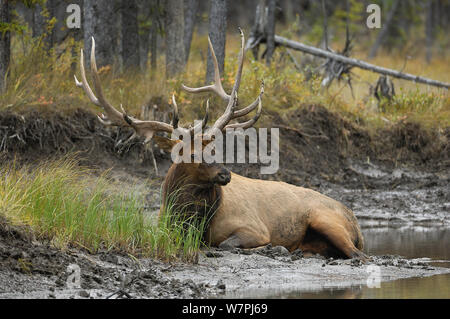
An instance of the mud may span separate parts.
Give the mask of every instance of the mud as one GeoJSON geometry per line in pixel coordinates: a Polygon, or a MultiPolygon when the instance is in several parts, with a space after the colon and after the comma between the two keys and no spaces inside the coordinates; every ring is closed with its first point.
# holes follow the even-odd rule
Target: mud
{"type": "MultiPolygon", "coordinates": [[[[362,264],[357,260],[328,260],[319,256],[305,258],[300,250],[291,254],[281,247],[268,247],[255,251],[238,250],[230,252],[213,249],[200,253],[198,264],[164,263],[150,259],[135,259],[128,256],[104,251],[94,255],[79,249],[58,250],[44,239],[37,240],[29,229],[12,225],[0,218],[0,298],[154,298],[187,298],[268,296],[287,293],[301,289],[308,291],[366,285],[368,276],[367,265],[380,266],[383,282],[406,278],[431,276],[450,272],[450,268],[437,267],[428,259],[405,258],[388,251],[381,256],[373,256],[369,264],[362,264]],[[72,274],[70,265],[78,265],[80,269],[80,288],[69,288],[68,279],[72,274]]],[[[450,228],[449,213],[450,209],[449,130],[439,133],[426,131],[412,123],[398,123],[372,135],[362,126],[347,121],[319,106],[309,106],[282,117],[274,117],[274,127],[280,126],[280,171],[272,176],[259,176],[259,165],[229,165],[233,171],[251,177],[281,180],[294,184],[315,189],[344,203],[354,211],[361,225],[368,227],[415,225],[450,228]]],[[[114,168],[108,176],[123,189],[139,189],[145,199],[143,207],[149,217],[154,218],[159,205],[159,186],[163,178],[155,175],[147,152],[137,140],[125,145],[121,142],[131,134],[130,130],[102,128],[91,113],[81,110],[69,114],[59,113],[44,114],[33,112],[22,115],[0,112],[0,160],[16,159],[19,163],[31,164],[77,151],[81,164],[94,168],[99,174],[106,169],[114,168]]],[[[162,176],[170,164],[168,155],[156,151],[156,157],[162,176]]]]}
{"type": "Polygon", "coordinates": [[[50,243],[41,241],[36,241],[30,231],[24,227],[13,227],[2,218],[0,224],[0,298],[105,298],[113,294],[123,292],[132,297],[161,298],[197,298],[214,292],[215,288],[187,279],[180,280],[166,274],[170,270],[171,265],[149,259],[136,261],[128,256],[107,252],[101,252],[93,256],[79,249],[70,249],[62,251],[52,247],[50,243]],[[74,269],[73,265],[79,269],[80,278],[79,285],[71,286],[70,279],[74,269]]]}
{"type": "Polygon", "coordinates": [[[369,275],[367,266],[376,265],[380,267],[381,281],[389,281],[412,277],[424,277],[439,274],[450,273],[450,269],[432,266],[425,259],[406,259],[399,256],[372,256],[368,264],[356,259],[346,260],[326,259],[320,256],[305,258],[299,250],[291,254],[282,247],[267,247],[251,251],[237,249],[231,252],[211,249],[200,254],[198,264],[164,263],[151,259],[133,259],[127,256],[105,252],[92,255],[79,250],[71,249],[64,251],[57,250],[47,243],[35,241],[26,229],[11,226],[3,220],[0,225],[0,298],[68,298],[75,299],[120,297],[133,298],[187,298],[230,297],[228,298],[255,296],[263,297],[278,291],[288,292],[294,290],[317,290],[325,288],[337,288],[366,285],[369,275]],[[70,286],[71,270],[75,264],[80,268],[80,285],[76,287],[70,286]]]}

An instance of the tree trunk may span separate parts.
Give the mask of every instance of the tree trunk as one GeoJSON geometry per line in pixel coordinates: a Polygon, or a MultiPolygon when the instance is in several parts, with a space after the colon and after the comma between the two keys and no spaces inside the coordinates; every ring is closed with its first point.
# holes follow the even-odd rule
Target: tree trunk
{"type": "Polygon", "coordinates": [[[84,0],[83,14],[84,30],[84,42],[86,65],[90,65],[90,53],[92,42],[90,37],[94,37],[96,42],[96,56],[97,66],[100,67],[113,64],[114,62],[115,48],[117,44],[116,41],[117,36],[116,31],[117,31],[115,21],[116,21],[115,8],[115,1],[107,0],[84,0]]]}
{"type": "Polygon", "coordinates": [[[150,60],[151,66],[152,76],[153,76],[157,66],[157,54],[158,54],[157,50],[158,28],[156,24],[152,23],[151,31],[150,36],[150,46],[151,62],[150,60]]]}
{"type": "Polygon", "coordinates": [[[387,19],[384,25],[383,24],[380,32],[379,32],[376,40],[369,53],[368,58],[371,59],[375,57],[379,48],[382,44],[387,36],[394,17],[398,7],[401,1],[399,0],[395,0],[390,11],[389,11],[387,19]]]}
{"type": "Polygon", "coordinates": [[[147,26],[147,23],[150,19],[150,14],[151,6],[153,1],[136,0],[138,8],[138,21],[139,43],[139,57],[140,67],[142,71],[145,71],[147,66],[149,49],[150,35],[150,27],[147,26]],[[146,26],[141,27],[141,24],[143,24],[146,26]]]}
{"type": "MultiPolygon", "coordinates": [[[[6,89],[6,81],[8,68],[10,60],[10,32],[8,31],[0,34],[0,94],[6,89]]],[[[10,21],[9,0],[0,0],[0,21],[3,23],[9,23],[10,21]]]]}
{"type": "Polygon", "coordinates": [[[122,0],[121,12],[122,20],[122,60],[124,69],[131,68],[135,69],[139,68],[140,64],[139,36],[138,23],[137,16],[138,8],[135,0],[122,0]]]}
{"type": "Polygon", "coordinates": [[[328,16],[327,9],[326,5],[325,0],[322,0],[321,3],[322,3],[323,21],[323,35],[324,49],[327,50],[329,49],[328,42],[329,35],[328,34],[328,16]]]}
{"type": "Polygon", "coordinates": [[[152,0],[150,6],[150,17],[151,21],[150,30],[149,46],[151,58],[150,62],[151,68],[151,77],[155,76],[156,67],[157,69],[158,43],[158,37],[160,32],[163,28],[161,24],[163,19],[161,8],[161,4],[160,0],[152,0]]]}
{"type": "Polygon", "coordinates": [[[435,1],[429,0],[428,0],[427,4],[426,25],[426,55],[426,62],[430,64],[432,56],[433,36],[433,2],[435,1]]]}
{"type": "Polygon", "coordinates": [[[42,15],[42,11],[43,9],[41,5],[37,4],[36,4],[32,10],[33,10],[32,19],[32,36],[34,37],[38,37],[45,33],[46,20],[44,16],[42,15]]]}
{"type": "Polygon", "coordinates": [[[255,59],[259,59],[259,46],[261,43],[266,41],[266,27],[267,23],[266,18],[267,18],[266,13],[266,0],[258,0],[255,11],[255,19],[248,39],[246,45],[246,50],[251,49],[255,59]]]}
{"type": "Polygon", "coordinates": [[[276,24],[275,20],[276,0],[268,0],[268,12],[267,23],[266,27],[267,41],[266,46],[267,44],[266,55],[266,65],[270,65],[273,54],[275,50],[275,42],[274,38],[275,34],[275,24],[276,24]]]}
{"type": "MultiPolygon", "coordinates": [[[[215,52],[219,66],[220,73],[223,74],[225,57],[226,30],[227,26],[227,0],[210,0],[209,27],[209,36],[215,52]]],[[[211,52],[208,51],[206,81],[207,84],[211,83],[214,79],[214,67],[211,52]]]]}
{"type": "Polygon", "coordinates": [[[184,47],[186,56],[185,61],[187,62],[189,58],[190,50],[196,19],[199,0],[184,0],[184,23],[185,21],[184,30],[184,47]]]}
{"type": "Polygon", "coordinates": [[[183,42],[184,34],[184,0],[166,0],[165,5],[165,27],[166,49],[166,77],[171,78],[182,72],[184,69],[185,63],[184,40],[183,42]]]}
{"type": "MultiPolygon", "coordinates": [[[[47,30],[49,21],[56,15],[56,9],[57,3],[53,0],[47,0],[45,4],[44,3],[45,8],[38,4],[37,3],[33,9],[33,14],[32,37],[39,37],[44,35],[43,41],[45,49],[48,50],[52,48],[54,44],[54,30],[47,30]],[[44,16],[44,11],[47,11],[48,16],[44,16]]],[[[56,27],[56,23],[54,27],[56,27]]]]}

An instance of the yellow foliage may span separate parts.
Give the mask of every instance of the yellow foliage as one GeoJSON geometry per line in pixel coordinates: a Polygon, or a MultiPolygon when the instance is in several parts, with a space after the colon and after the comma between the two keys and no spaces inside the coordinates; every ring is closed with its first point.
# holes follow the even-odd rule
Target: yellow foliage
{"type": "MultiPolygon", "coordinates": [[[[264,61],[255,61],[251,53],[247,53],[239,96],[241,106],[251,103],[258,94],[261,83],[264,79],[265,91],[263,99],[263,115],[259,123],[270,123],[271,115],[276,113],[281,115],[303,105],[320,104],[351,119],[364,119],[368,125],[385,125],[386,121],[396,121],[405,115],[430,127],[446,127],[450,125],[450,99],[448,91],[394,79],[397,95],[391,102],[384,101],[385,111],[381,112],[373,95],[368,90],[374,85],[379,75],[354,68],[353,92],[343,83],[334,82],[327,91],[320,88],[321,78],[317,75],[307,81],[304,74],[296,70],[281,48],[276,51],[272,65],[268,67],[264,61]]],[[[79,55],[73,56],[72,52],[78,52],[82,45],[70,39],[48,52],[43,48],[42,39],[33,39],[28,33],[13,39],[13,56],[7,90],[1,98],[0,109],[5,108],[21,110],[36,106],[50,106],[54,109],[87,108],[97,112],[99,109],[91,104],[83,91],[75,86],[73,78],[74,73],[79,77],[79,55]]],[[[131,114],[138,116],[142,105],[153,98],[159,98],[167,105],[172,105],[171,97],[174,93],[178,101],[183,122],[190,122],[203,116],[206,98],[211,98],[211,112],[212,118],[222,112],[225,106],[222,100],[208,94],[192,95],[181,90],[181,83],[191,86],[199,86],[204,85],[206,62],[202,60],[207,47],[206,37],[194,35],[190,57],[185,73],[175,79],[166,80],[164,74],[164,57],[158,58],[158,67],[154,75],[150,71],[139,73],[119,72],[115,66],[103,66],[99,71],[105,96],[115,106],[123,104],[131,114]]],[[[406,72],[449,82],[450,64],[450,57],[436,57],[429,65],[425,64],[422,56],[417,56],[406,61],[402,56],[391,56],[382,52],[372,63],[394,69],[402,69],[406,72]]],[[[227,55],[223,77],[223,84],[226,91],[230,92],[235,79],[239,46],[239,36],[229,34],[227,41],[227,55]]],[[[365,52],[359,51],[356,43],[355,57],[365,60],[365,52]]],[[[294,53],[300,63],[305,55],[294,53]]]]}

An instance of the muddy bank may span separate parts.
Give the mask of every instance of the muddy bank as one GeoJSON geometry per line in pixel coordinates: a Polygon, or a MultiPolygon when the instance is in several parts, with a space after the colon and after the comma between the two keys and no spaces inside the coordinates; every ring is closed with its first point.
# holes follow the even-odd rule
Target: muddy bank
{"type": "Polygon", "coordinates": [[[369,266],[379,266],[381,282],[389,281],[412,277],[424,277],[433,275],[450,273],[450,269],[445,268],[431,267],[421,260],[405,259],[398,256],[384,256],[372,257],[372,261],[362,265],[359,260],[341,260],[325,259],[319,256],[308,258],[300,258],[296,255],[282,254],[261,254],[257,253],[249,255],[242,251],[234,253],[220,252],[220,257],[200,259],[198,270],[193,274],[187,269],[176,269],[172,274],[177,278],[184,279],[189,277],[199,281],[211,278],[220,278],[227,289],[222,296],[230,298],[249,297],[264,298],[281,293],[285,295],[292,291],[318,291],[331,288],[336,289],[354,286],[366,286],[371,272],[369,266]]]}
{"type": "MultiPolygon", "coordinates": [[[[13,227],[2,219],[0,226],[0,298],[105,298],[122,289],[128,294],[121,297],[146,298],[157,298],[264,297],[298,295],[298,291],[315,292],[327,289],[342,291],[341,297],[355,297],[353,288],[349,291],[346,287],[366,287],[368,275],[367,265],[380,265],[381,282],[392,281],[404,278],[421,278],[450,272],[450,268],[442,268],[444,263],[435,264],[436,259],[447,257],[434,254],[432,249],[425,247],[419,257],[433,257],[416,259],[417,254],[407,254],[408,248],[432,241],[441,243],[450,226],[448,210],[433,211],[441,205],[443,209],[449,205],[447,188],[437,185],[430,189],[424,185],[422,191],[437,194],[429,202],[422,205],[422,211],[434,221],[425,224],[421,212],[409,212],[419,201],[409,194],[418,181],[414,179],[409,183],[398,186],[404,191],[396,193],[398,200],[384,208],[384,213],[380,208],[386,201],[381,198],[374,200],[374,192],[389,192],[382,189],[350,189],[323,181],[319,188],[325,193],[341,200],[354,209],[364,233],[367,228],[374,232],[381,231],[379,236],[366,237],[366,252],[370,252],[374,260],[364,265],[356,260],[335,260],[319,257],[305,258],[300,251],[290,254],[278,247],[250,253],[242,250],[227,252],[214,249],[200,253],[198,264],[164,263],[150,259],[133,259],[128,256],[104,251],[94,255],[79,249],[59,250],[53,247],[50,242],[36,239],[26,227],[13,227]],[[405,227],[409,225],[429,225],[429,233],[437,233],[431,238],[426,236],[420,244],[414,240],[418,238],[417,233],[404,233],[394,232],[392,227],[405,227]],[[79,265],[81,288],[69,289],[67,284],[70,274],[69,265],[79,265]],[[379,209],[383,216],[373,215],[379,209]],[[397,253],[409,258],[392,255],[397,253]],[[383,232],[383,227],[391,228],[383,232]],[[383,249],[378,251],[383,244],[383,249]]],[[[120,170],[111,177],[123,187],[135,188],[143,180],[126,174],[120,170]]],[[[159,200],[157,191],[152,197],[147,197],[144,209],[149,216],[155,217],[159,200]]],[[[142,194],[152,190],[142,183],[142,194]]]]}
{"type": "Polygon", "coordinates": [[[448,190],[450,185],[450,171],[425,172],[407,168],[391,168],[353,161],[349,161],[349,168],[359,175],[353,177],[354,183],[341,185],[323,181],[318,185],[317,189],[324,194],[340,201],[353,210],[358,219],[359,223],[373,226],[400,225],[406,225],[410,224],[430,226],[450,226],[450,194],[448,190]],[[354,187],[355,184],[362,184],[362,187],[354,187]]]}
{"type": "Polygon", "coordinates": [[[279,291],[285,294],[294,290],[312,291],[328,288],[338,288],[367,285],[370,273],[368,266],[379,266],[380,282],[413,277],[424,277],[440,274],[450,273],[450,268],[431,267],[428,262],[421,259],[407,259],[397,256],[385,256],[373,257],[366,265],[357,260],[338,260],[328,259],[318,256],[306,258],[298,251],[291,254],[282,247],[268,247],[255,251],[236,250],[231,252],[214,249],[201,252],[198,264],[173,263],[167,264],[150,259],[136,259],[111,253],[103,253],[91,255],[79,250],[59,251],[44,243],[39,243],[23,234],[23,230],[16,229],[2,222],[0,234],[0,298],[96,298],[205,298],[268,297],[279,291]],[[79,267],[80,287],[71,286],[75,267],[79,267]]]}
{"type": "Polygon", "coordinates": [[[36,240],[30,230],[25,227],[11,226],[4,218],[0,217],[0,298],[105,298],[114,293],[126,292],[125,296],[153,298],[197,298],[212,293],[216,288],[206,286],[188,279],[179,280],[165,274],[171,266],[153,259],[139,260],[133,259],[126,255],[108,252],[103,252],[93,255],[79,249],[70,249],[62,251],[53,247],[50,243],[43,240],[36,240]],[[78,273],[80,281],[76,280],[78,273]]]}

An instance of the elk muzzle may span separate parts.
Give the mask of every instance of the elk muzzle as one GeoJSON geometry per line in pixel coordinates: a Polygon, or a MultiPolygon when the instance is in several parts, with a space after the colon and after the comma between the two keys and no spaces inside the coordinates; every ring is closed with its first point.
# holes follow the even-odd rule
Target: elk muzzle
{"type": "Polygon", "coordinates": [[[213,179],[213,182],[223,186],[229,183],[231,179],[231,174],[229,170],[225,168],[222,168],[215,176],[213,179]]]}

